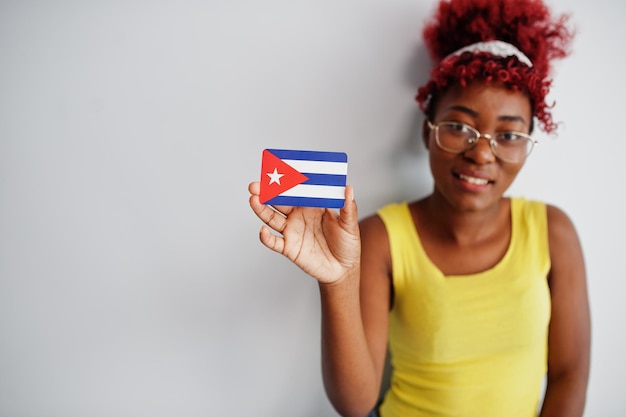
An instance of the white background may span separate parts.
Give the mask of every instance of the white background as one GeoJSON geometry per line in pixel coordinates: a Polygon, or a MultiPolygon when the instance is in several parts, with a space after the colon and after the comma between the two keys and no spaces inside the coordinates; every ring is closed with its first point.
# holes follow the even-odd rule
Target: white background
{"type": "MultiPolygon", "coordinates": [[[[261,152],[265,147],[345,151],[350,157],[349,182],[354,185],[362,217],[388,202],[420,197],[432,188],[426,157],[417,133],[422,120],[413,97],[431,64],[421,42],[421,28],[435,1],[377,0],[87,1],[1,1],[0,6],[0,417],[221,416],[322,417],[335,415],[322,390],[319,360],[319,300],[315,282],[258,242],[259,221],[248,208],[247,183],[259,178],[261,152]]],[[[586,417],[623,417],[626,413],[624,320],[626,316],[623,242],[624,156],[626,152],[624,52],[626,5],[616,0],[553,0],[555,11],[571,11],[579,31],[571,58],[558,63],[552,98],[556,100],[555,119],[564,122],[557,140],[538,134],[540,143],[509,193],[554,203],[565,210],[577,226],[586,255],[593,320],[592,372],[586,417]]]]}

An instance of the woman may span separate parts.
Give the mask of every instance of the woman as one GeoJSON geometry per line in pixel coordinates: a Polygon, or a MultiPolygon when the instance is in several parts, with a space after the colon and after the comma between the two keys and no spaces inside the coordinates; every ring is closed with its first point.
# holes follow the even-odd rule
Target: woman
{"type": "Polygon", "coordinates": [[[576,231],[565,213],[556,207],[539,202],[503,196],[535,146],[531,134],[535,119],[547,133],[556,129],[545,100],[551,81],[549,77],[551,59],[566,57],[571,34],[565,26],[566,17],[552,18],[547,7],[539,1],[443,0],[423,34],[436,63],[429,82],[418,91],[417,99],[426,116],[422,137],[428,152],[435,187],[430,195],[412,203],[391,204],[359,222],[352,187],[346,187],[346,202],[338,215],[331,210],[266,206],[259,203],[259,183],[250,184],[250,206],[264,223],[259,238],[269,248],[284,255],[319,281],[322,310],[322,361],[325,389],[334,407],[343,416],[379,415],[383,417],[420,416],[579,416],[583,414],[589,369],[590,323],[583,256],[576,231]],[[379,405],[378,398],[388,346],[393,368],[390,388],[379,405]],[[540,392],[546,375],[545,393],[540,392]]]}

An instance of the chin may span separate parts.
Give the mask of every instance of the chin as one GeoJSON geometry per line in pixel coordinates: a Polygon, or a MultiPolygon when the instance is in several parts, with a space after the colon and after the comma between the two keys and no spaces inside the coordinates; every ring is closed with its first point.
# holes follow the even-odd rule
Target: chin
{"type": "Polygon", "coordinates": [[[450,196],[446,199],[451,206],[458,211],[463,212],[478,212],[490,209],[497,205],[503,196],[483,195],[464,195],[462,196],[450,196]]]}

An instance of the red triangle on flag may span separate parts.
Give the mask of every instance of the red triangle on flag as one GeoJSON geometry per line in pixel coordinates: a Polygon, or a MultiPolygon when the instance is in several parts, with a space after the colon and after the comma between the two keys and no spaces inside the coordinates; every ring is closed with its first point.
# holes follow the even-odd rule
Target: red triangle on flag
{"type": "Polygon", "coordinates": [[[301,183],[308,181],[307,177],[289,165],[266,149],[262,153],[262,163],[260,187],[260,202],[264,203],[271,199],[301,183]]]}

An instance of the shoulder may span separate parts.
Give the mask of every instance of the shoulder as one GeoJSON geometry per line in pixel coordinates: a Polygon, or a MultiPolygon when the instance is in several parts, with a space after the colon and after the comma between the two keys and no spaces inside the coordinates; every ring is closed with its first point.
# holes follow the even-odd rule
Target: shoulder
{"type": "Polygon", "coordinates": [[[554,243],[560,243],[569,239],[578,239],[574,224],[568,215],[561,209],[553,205],[546,204],[546,211],[547,217],[549,238],[551,243],[550,246],[552,247],[554,243]]]}
{"type": "Polygon", "coordinates": [[[547,204],[546,207],[547,213],[549,246],[551,263],[552,264],[550,278],[551,283],[560,276],[572,278],[573,276],[580,275],[584,276],[584,263],[582,250],[578,234],[572,221],[568,215],[561,209],[555,206],[547,204]]]}
{"type": "Polygon", "coordinates": [[[376,237],[387,237],[387,228],[389,227],[388,223],[393,222],[397,219],[402,217],[403,213],[407,211],[407,203],[393,203],[384,206],[376,211],[376,213],[364,218],[360,222],[361,232],[368,235],[372,234],[376,237]]]}
{"type": "Polygon", "coordinates": [[[388,238],[386,226],[378,212],[360,220],[359,224],[362,242],[368,245],[374,244],[383,245],[388,245],[388,238]]]}
{"type": "MultiPolygon", "coordinates": [[[[376,271],[382,273],[382,275],[389,276],[391,269],[391,259],[390,242],[386,224],[381,216],[382,209],[369,216],[362,219],[359,223],[361,239],[361,243],[362,257],[361,255],[362,271],[365,268],[365,272],[372,272],[376,271]]],[[[362,272],[362,275],[369,275],[371,274],[362,272]]]]}
{"type": "Polygon", "coordinates": [[[537,200],[528,200],[521,198],[512,198],[511,201],[515,201],[518,209],[523,211],[525,215],[533,217],[536,219],[544,218],[546,222],[550,240],[555,241],[570,238],[576,235],[574,224],[564,210],[556,206],[537,200]]]}

